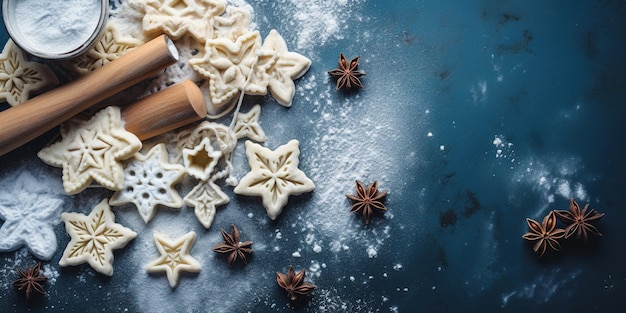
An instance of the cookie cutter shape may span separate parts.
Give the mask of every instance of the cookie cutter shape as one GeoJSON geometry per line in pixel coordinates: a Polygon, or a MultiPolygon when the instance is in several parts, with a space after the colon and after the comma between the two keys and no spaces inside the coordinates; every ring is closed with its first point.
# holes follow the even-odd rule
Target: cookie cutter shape
{"type": "Polygon", "coordinates": [[[106,188],[113,190],[121,190],[124,185],[124,177],[123,168],[120,161],[128,159],[141,149],[142,143],[136,136],[123,128],[120,110],[118,107],[110,106],[96,113],[90,120],[73,119],[61,129],[62,140],[42,149],[38,154],[39,158],[49,165],[63,168],[63,186],[67,194],[75,194],[83,190],[94,180],[106,188]]]}
{"type": "Polygon", "coordinates": [[[248,141],[245,142],[246,150],[246,154],[250,167],[250,171],[241,179],[239,183],[234,189],[235,194],[262,197],[263,204],[269,217],[273,220],[281,213],[283,208],[287,203],[289,195],[297,195],[307,192],[313,191],[315,187],[314,183],[309,179],[303,171],[298,168],[300,151],[298,140],[290,140],[287,144],[283,145],[272,151],[258,144],[248,141]]]}
{"type": "Polygon", "coordinates": [[[140,153],[136,153],[133,158],[125,164],[124,175],[124,187],[120,190],[114,193],[109,202],[110,205],[117,206],[129,203],[134,203],[138,211],[145,223],[148,223],[154,216],[156,212],[155,209],[157,205],[161,205],[172,208],[181,208],[183,205],[183,201],[180,196],[174,185],[182,180],[185,173],[185,169],[182,165],[169,163],[167,150],[165,144],[156,144],[145,156],[140,153]]]}
{"type": "Polygon", "coordinates": [[[0,229],[0,252],[14,251],[24,246],[37,258],[41,260],[51,260],[57,248],[57,239],[53,228],[59,222],[63,201],[51,194],[45,185],[40,179],[26,171],[19,174],[16,179],[9,184],[1,184],[10,188],[0,188],[0,219],[5,220],[0,229]]]}
{"type": "Polygon", "coordinates": [[[175,288],[178,284],[181,272],[189,272],[196,273],[200,271],[201,267],[200,263],[193,258],[189,253],[195,241],[196,235],[193,231],[189,232],[174,241],[167,235],[154,231],[153,236],[156,246],[160,254],[159,258],[150,263],[146,268],[147,273],[165,272],[171,288],[175,288]]]}
{"type": "Polygon", "coordinates": [[[136,237],[137,233],[119,224],[115,223],[115,215],[112,213],[108,204],[108,199],[104,199],[94,208],[88,216],[81,213],[62,213],[61,218],[65,222],[66,230],[71,238],[58,264],[64,267],[72,265],[76,265],[87,263],[96,271],[108,276],[112,276],[113,272],[113,261],[114,259],[113,250],[124,248],[128,242],[136,237]]]}
{"type": "Polygon", "coordinates": [[[207,229],[212,225],[216,211],[216,207],[229,203],[229,197],[212,181],[200,181],[185,197],[183,200],[186,206],[194,207],[194,212],[199,222],[207,229]]]}
{"type": "Polygon", "coordinates": [[[200,180],[209,180],[217,165],[219,160],[223,155],[220,150],[214,150],[210,137],[204,137],[199,145],[198,145],[192,149],[183,149],[183,161],[189,175],[200,180]]]}
{"type": "Polygon", "coordinates": [[[28,61],[27,55],[9,39],[5,45],[0,57],[0,101],[5,99],[10,106],[15,106],[28,100],[32,93],[43,91],[48,88],[58,84],[58,80],[55,74],[46,66],[38,62],[28,61]]]}

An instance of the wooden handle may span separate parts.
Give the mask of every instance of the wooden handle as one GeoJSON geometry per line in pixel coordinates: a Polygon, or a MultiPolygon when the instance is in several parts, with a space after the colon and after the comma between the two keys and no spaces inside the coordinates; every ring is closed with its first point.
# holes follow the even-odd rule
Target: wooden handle
{"type": "Polygon", "coordinates": [[[153,76],[166,67],[176,62],[178,58],[178,53],[172,41],[166,35],[162,35],[136,48],[117,59],[71,82],[33,98],[19,105],[0,112],[0,156],[5,154],[37,137],[95,104],[143,80],[153,76]]]}
{"type": "Polygon", "coordinates": [[[206,116],[207,110],[204,97],[201,91],[196,84],[189,80],[187,80],[182,83],[171,86],[136,102],[126,107],[122,107],[122,118],[126,124],[124,126],[127,131],[134,133],[140,140],[148,139],[199,120],[206,116]]]}

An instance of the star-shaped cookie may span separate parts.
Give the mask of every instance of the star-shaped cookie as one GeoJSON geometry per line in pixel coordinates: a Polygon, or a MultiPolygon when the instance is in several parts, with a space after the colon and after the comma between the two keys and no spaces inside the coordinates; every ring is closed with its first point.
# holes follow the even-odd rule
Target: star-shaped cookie
{"type": "Polygon", "coordinates": [[[58,84],[58,80],[55,74],[46,66],[36,62],[28,61],[27,55],[9,39],[6,43],[0,57],[0,101],[6,100],[9,105],[15,106],[28,100],[32,93],[42,91],[47,88],[58,84]]]}
{"type": "Polygon", "coordinates": [[[137,233],[119,224],[115,223],[115,217],[108,204],[108,199],[104,199],[94,208],[88,216],[81,213],[62,213],[61,218],[65,222],[66,230],[71,238],[58,264],[63,267],[87,263],[96,271],[109,276],[113,275],[113,268],[112,264],[114,259],[113,250],[125,247],[128,242],[136,237],[137,233]]]}
{"type": "Polygon", "coordinates": [[[261,110],[261,106],[257,104],[250,111],[246,113],[238,113],[233,129],[238,139],[246,137],[252,140],[259,142],[264,142],[266,138],[265,134],[259,123],[259,119],[261,110]]]}
{"type": "Polygon", "coordinates": [[[271,52],[275,53],[277,59],[273,65],[267,71],[267,84],[272,96],[277,102],[286,107],[290,107],[295,93],[295,85],[293,80],[299,78],[307,72],[311,64],[311,60],[297,53],[288,51],[286,43],[276,30],[272,29],[269,34],[265,39],[262,49],[263,52],[271,52]]]}
{"type": "Polygon", "coordinates": [[[287,203],[289,195],[297,195],[307,192],[313,191],[315,187],[314,183],[298,168],[299,162],[299,142],[296,140],[290,140],[287,144],[283,145],[272,151],[258,144],[248,141],[245,142],[247,159],[251,170],[241,179],[239,183],[234,189],[235,194],[262,197],[263,203],[269,217],[273,220],[281,213],[283,208],[287,203]]]}
{"type": "Polygon", "coordinates": [[[59,223],[59,218],[63,201],[48,190],[42,180],[27,172],[22,172],[10,182],[2,181],[0,185],[5,187],[0,189],[0,219],[5,220],[0,229],[0,252],[14,251],[24,246],[28,247],[29,251],[40,260],[50,260],[57,249],[57,240],[54,230],[54,226],[59,223]]]}
{"type": "Polygon", "coordinates": [[[169,163],[167,150],[165,144],[156,144],[145,156],[140,153],[136,153],[130,161],[126,163],[124,171],[124,186],[121,190],[114,193],[109,202],[110,205],[117,206],[129,203],[134,203],[144,221],[147,223],[155,216],[155,206],[160,205],[172,208],[182,208],[183,202],[174,185],[183,179],[185,173],[185,169],[182,165],[169,163]]]}
{"type": "Polygon", "coordinates": [[[106,188],[113,190],[121,190],[124,185],[123,167],[120,161],[128,159],[141,149],[142,143],[136,136],[123,128],[120,110],[118,107],[110,106],[95,114],[92,118],[86,121],[82,120],[75,120],[68,122],[68,126],[62,127],[61,132],[62,140],[43,149],[38,154],[39,158],[49,165],[63,168],[63,184],[66,194],[75,194],[83,190],[94,180],[106,188]]]}
{"type": "Polygon", "coordinates": [[[220,188],[220,187],[211,181],[200,181],[183,200],[186,206],[194,207],[194,212],[198,220],[206,229],[210,228],[216,212],[216,207],[223,205],[229,202],[229,198],[220,188]]]}
{"type": "Polygon", "coordinates": [[[183,162],[187,170],[188,174],[195,178],[202,180],[208,180],[215,169],[219,160],[223,155],[221,151],[214,149],[210,137],[204,137],[199,144],[192,149],[183,149],[182,153],[183,155],[183,162]]]}
{"type": "Polygon", "coordinates": [[[194,243],[196,236],[195,232],[192,231],[175,240],[164,234],[154,231],[153,235],[156,246],[160,254],[159,258],[148,265],[146,271],[150,273],[165,272],[171,288],[175,288],[179,281],[180,272],[191,272],[196,273],[200,271],[201,266],[189,253],[194,243]]]}

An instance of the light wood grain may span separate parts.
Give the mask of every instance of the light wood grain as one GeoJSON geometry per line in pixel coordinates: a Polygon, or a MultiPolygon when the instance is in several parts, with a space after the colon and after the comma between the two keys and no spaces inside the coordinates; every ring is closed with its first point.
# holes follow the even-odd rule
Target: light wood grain
{"type": "Polygon", "coordinates": [[[112,62],[71,82],[33,98],[19,105],[0,112],[0,155],[3,155],[28,142],[97,103],[141,81],[156,75],[164,68],[176,62],[178,58],[178,54],[169,38],[162,35],[138,47],[112,62]]]}
{"type": "Polygon", "coordinates": [[[141,140],[148,139],[166,132],[189,124],[199,120],[206,116],[207,112],[204,96],[196,84],[189,80],[183,82],[169,87],[136,102],[126,107],[122,108],[122,118],[125,123],[125,129],[133,133],[141,140]]]}

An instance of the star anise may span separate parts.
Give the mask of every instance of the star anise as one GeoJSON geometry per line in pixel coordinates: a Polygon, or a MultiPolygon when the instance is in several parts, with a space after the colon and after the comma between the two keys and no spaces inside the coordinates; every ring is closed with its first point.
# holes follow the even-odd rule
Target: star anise
{"type": "Polygon", "coordinates": [[[231,234],[226,233],[223,228],[220,230],[224,240],[224,242],[213,247],[212,250],[217,253],[228,254],[228,265],[231,266],[237,259],[241,259],[247,265],[247,254],[251,254],[253,250],[251,246],[253,242],[251,241],[239,242],[239,232],[235,225],[231,225],[231,234]]]}
{"type": "Polygon", "coordinates": [[[288,296],[292,301],[296,300],[298,295],[307,295],[313,291],[317,287],[310,283],[304,281],[306,273],[305,268],[296,274],[292,266],[290,266],[286,274],[277,272],[277,282],[279,286],[286,290],[288,296]]]}
{"type": "Polygon", "coordinates": [[[560,249],[560,243],[557,241],[565,236],[565,229],[556,228],[557,220],[554,210],[550,212],[547,216],[545,216],[541,224],[529,218],[526,219],[528,225],[530,229],[530,232],[525,233],[522,237],[527,240],[532,241],[537,241],[534,245],[533,250],[541,256],[545,253],[548,245],[554,250],[559,251],[560,249]]]}
{"type": "Polygon", "coordinates": [[[370,217],[375,211],[379,212],[388,210],[380,200],[387,194],[387,191],[378,192],[377,180],[366,188],[364,186],[358,179],[356,182],[356,195],[352,195],[346,194],[346,197],[354,202],[350,212],[362,212],[365,218],[366,224],[369,224],[370,217]]]}
{"type": "Polygon", "coordinates": [[[337,79],[336,90],[341,89],[345,87],[349,89],[357,87],[360,88],[364,88],[359,78],[366,75],[364,72],[357,70],[359,61],[359,56],[352,59],[349,63],[343,54],[341,52],[338,64],[338,68],[328,71],[330,75],[337,79]]]}
{"type": "Polygon", "coordinates": [[[13,285],[18,288],[18,292],[24,290],[27,300],[29,299],[31,293],[35,291],[42,294],[46,294],[46,290],[43,288],[43,284],[48,278],[40,273],[40,269],[41,263],[37,263],[33,268],[28,267],[27,266],[25,270],[17,269],[17,271],[20,277],[12,283],[13,285]]]}
{"type": "Polygon", "coordinates": [[[588,240],[588,232],[598,236],[602,236],[602,235],[595,226],[590,223],[601,218],[606,214],[600,213],[592,209],[588,212],[589,204],[586,204],[583,210],[581,211],[579,206],[572,197],[570,203],[569,210],[555,210],[556,215],[558,216],[560,220],[568,225],[565,229],[565,238],[568,238],[576,232],[576,238],[580,239],[582,237],[586,243],[588,240]]]}

